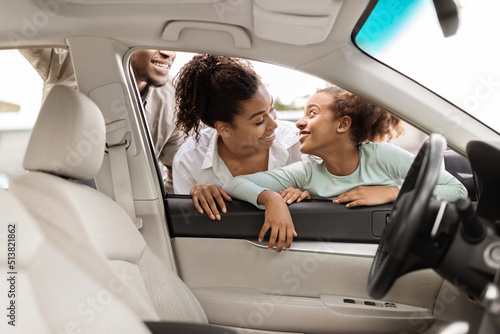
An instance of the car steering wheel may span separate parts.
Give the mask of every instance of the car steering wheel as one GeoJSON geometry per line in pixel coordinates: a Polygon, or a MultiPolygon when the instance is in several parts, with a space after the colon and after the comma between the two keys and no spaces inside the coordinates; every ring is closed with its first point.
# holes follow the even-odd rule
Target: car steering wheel
{"type": "Polygon", "coordinates": [[[411,248],[417,238],[417,234],[440,173],[440,167],[447,144],[445,138],[438,134],[432,134],[428,140],[424,143],[410,168],[390,214],[370,270],[368,282],[368,291],[371,297],[378,299],[383,297],[388,291],[396,279],[402,274],[402,270],[407,259],[411,248]]]}

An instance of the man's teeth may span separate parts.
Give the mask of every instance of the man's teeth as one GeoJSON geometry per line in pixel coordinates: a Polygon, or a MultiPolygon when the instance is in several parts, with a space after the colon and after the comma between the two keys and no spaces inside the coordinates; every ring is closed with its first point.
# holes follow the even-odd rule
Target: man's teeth
{"type": "Polygon", "coordinates": [[[152,61],[153,65],[165,68],[167,68],[167,69],[171,67],[167,64],[165,64],[157,62],[153,62],[152,61]]]}

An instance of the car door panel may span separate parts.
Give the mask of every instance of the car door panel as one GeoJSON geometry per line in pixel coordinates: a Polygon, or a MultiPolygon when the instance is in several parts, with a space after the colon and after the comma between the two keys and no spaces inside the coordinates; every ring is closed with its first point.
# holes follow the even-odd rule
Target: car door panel
{"type": "MultiPolygon", "coordinates": [[[[392,205],[383,205],[371,207],[361,207],[349,209],[340,204],[335,204],[330,201],[319,200],[307,201],[300,203],[295,203],[289,206],[296,230],[299,235],[295,240],[356,242],[377,243],[382,233],[387,216],[390,212],[392,205]]],[[[206,216],[196,211],[189,196],[179,195],[169,195],[167,202],[168,212],[170,219],[170,232],[173,237],[188,237],[247,238],[256,239],[264,221],[264,211],[256,209],[252,204],[236,200],[226,203],[228,213],[222,215],[221,221],[212,221],[206,216]]]]}
{"type": "Polygon", "coordinates": [[[290,251],[284,251],[279,254],[268,250],[266,241],[260,243],[256,241],[264,219],[264,212],[247,203],[235,200],[227,203],[228,213],[224,214],[221,221],[214,221],[196,211],[189,196],[176,195],[167,197],[167,211],[180,275],[201,302],[211,322],[231,326],[256,328],[269,330],[313,333],[396,332],[406,331],[410,333],[427,328],[434,320],[432,306],[443,284],[443,279],[430,270],[416,272],[401,277],[383,301],[376,301],[369,297],[366,288],[368,274],[386,218],[392,205],[348,209],[344,206],[325,201],[314,200],[291,205],[290,209],[299,238],[295,238],[290,251]],[[421,321],[421,326],[415,326],[416,321],[421,321]]]}
{"type": "Polygon", "coordinates": [[[295,331],[310,333],[401,332],[416,333],[415,322],[420,321],[428,327],[433,321],[432,305],[441,288],[443,280],[431,270],[416,272],[402,277],[382,302],[374,300],[368,296],[366,289],[367,279],[372,260],[372,255],[327,253],[325,249],[329,246],[323,243],[322,252],[290,250],[278,254],[241,239],[191,238],[175,238],[175,246],[180,273],[183,279],[199,299],[211,322],[224,325],[262,328],[270,330],[295,331]],[[386,307],[386,303],[394,303],[394,307],[386,307]],[[376,323],[378,328],[370,329],[376,323]]]}

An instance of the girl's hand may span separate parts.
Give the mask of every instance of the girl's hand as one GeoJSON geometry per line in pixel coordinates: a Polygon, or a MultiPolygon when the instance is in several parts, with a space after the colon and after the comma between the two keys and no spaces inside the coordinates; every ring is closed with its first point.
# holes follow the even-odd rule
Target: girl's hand
{"type": "Polygon", "coordinates": [[[399,193],[399,188],[395,186],[359,186],[354,188],[339,196],[332,201],[335,203],[349,203],[345,206],[349,208],[359,206],[366,206],[379,205],[389,203],[395,201],[399,193]]]}
{"type": "Polygon", "coordinates": [[[192,196],[193,203],[197,211],[203,214],[204,212],[213,220],[221,220],[220,214],[217,208],[217,203],[223,213],[226,213],[227,211],[224,200],[231,201],[231,197],[220,187],[210,183],[204,182],[199,182],[194,185],[190,191],[190,195],[192,196]]]}
{"type": "Polygon", "coordinates": [[[286,189],[279,192],[279,193],[283,198],[286,203],[289,204],[293,203],[294,201],[299,202],[300,202],[305,199],[310,199],[311,197],[308,191],[301,191],[300,189],[291,187],[286,189]]]}
{"type": "Polygon", "coordinates": [[[280,194],[271,191],[265,190],[259,196],[257,200],[259,204],[264,204],[266,208],[265,213],[265,221],[257,240],[262,241],[268,230],[271,229],[269,240],[268,249],[272,249],[277,240],[277,248],[276,252],[280,253],[286,243],[285,249],[289,250],[294,236],[297,236],[287,204],[283,200],[280,194]]]}

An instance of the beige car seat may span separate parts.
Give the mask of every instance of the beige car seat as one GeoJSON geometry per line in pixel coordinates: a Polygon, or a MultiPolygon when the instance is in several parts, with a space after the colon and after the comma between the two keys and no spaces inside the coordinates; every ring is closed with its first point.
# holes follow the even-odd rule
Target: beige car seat
{"type": "MultiPolygon", "coordinates": [[[[56,231],[59,238],[70,240],[77,246],[95,250],[107,259],[107,264],[88,263],[87,269],[98,276],[111,267],[115,276],[121,277],[133,289],[125,289],[121,296],[142,320],[154,320],[158,318],[164,321],[198,323],[208,323],[207,318],[198,301],[189,289],[172,270],[153,253],[129,216],[116,202],[94,189],[72,180],[88,180],[96,175],[102,164],[105,146],[105,129],[103,116],[97,106],[88,98],[79,92],[64,86],[55,86],[44,101],[29,142],[23,165],[28,172],[13,178],[10,183],[10,189],[43,228],[56,231]]],[[[97,254],[89,254],[87,260],[94,261],[100,258],[97,254]]]]}
{"type": "MultiPolygon", "coordinates": [[[[106,334],[111,332],[136,334],[151,333],[139,318],[113,293],[78,264],[89,260],[89,254],[85,250],[65,241],[56,247],[52,240],[56,239],[61,240],[57,233],[46,234],[35,224],[33,219],[17,200],[4,189],[0,189],[0,244],[4,246],[0,254],[0,270],[8,277],[1,280],[1,291],[7,293],[2,296],[2,305],[7,306],[8,318],[2,320],[2,333],[79,333],[106,334]],[[7,253],[7,246],[12,250],[7,253]]],[[[108,282],[118,291],[121,286],[118,280],[108,282]]]]}

